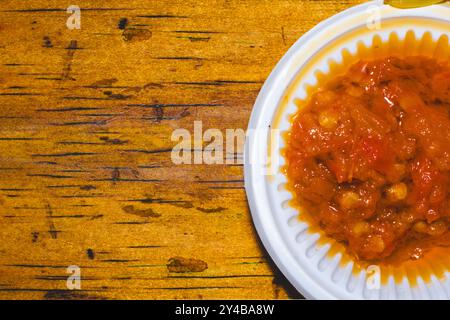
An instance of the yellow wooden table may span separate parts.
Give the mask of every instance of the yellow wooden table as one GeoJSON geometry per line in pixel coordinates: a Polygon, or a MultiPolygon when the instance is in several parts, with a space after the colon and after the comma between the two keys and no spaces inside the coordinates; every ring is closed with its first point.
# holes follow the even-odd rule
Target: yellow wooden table
{"type": "MultiPolygon", "coordinates": [[[[361,1],[330,0],[326,1],[201,0],[131,1],[74,1],[81,9],[81,29],[69,29],[65,24],[71,13],[66,12],[68,1],[4,1],[0,5],[0,298],[67,299],[156,299],[203,298],[272,299],[301,297],[287,282],[273,264],[261,245],[252,224],[244,190],[242,165],[174,165],[170,157],[172,131],[177,128],[192,130],[194,121],[203,120],[203,129],[245,128],[255,99],[262,84],[276,63],[295,40],[320,21],[361,1]],[[67,281],[69,265],[79,266],[81,274],[81,290],[68,290],[67,281]]],[[[231,157],[241,157],[240,151],[231,157]]]]}

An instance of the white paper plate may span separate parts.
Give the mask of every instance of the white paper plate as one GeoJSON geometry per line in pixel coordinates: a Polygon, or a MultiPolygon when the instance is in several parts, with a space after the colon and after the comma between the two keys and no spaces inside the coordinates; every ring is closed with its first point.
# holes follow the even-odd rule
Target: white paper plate
{"type": "Polygon", "coordinates": [[[324,299],[448,299],[450,295],[450,274],[446,273],[443,279],[432,278],[426,284],[420,277],[414,286],[406,279],[398,285],[392,278],[378,289],[368,288],[367,283],[367,275],[364,270],[356,275],[352,272],[353,262],[342,266],[340,253],[329,259],[329,245],[318,245],[319,234],[308,232],[309,226],[296,218],[298,214],[297,210],[285,204],[293,196],[283,188],[286,178],[280,169],[285,163],[281,155],[279,163],[272,160],[274,175],[266,176],[267,169],[266,164],[269,159],[269,150],[274,148],[276,153],[285,145],[280,133],[290,129],[289,115],[298,111],[292,97],[306,98],[305,84],[314,85],[316,81],[314,72],[320,70],[325,73],[328,71],[328,60],[331,58],[338,62],[342,60],[341,53],[344,46],[351,52],[355,52],[358,41],[362,41],[370,46],[374,35],[378,35],[385,41],[393,31],[402,39],[408,30],[413,30],[417,37],[429,32],[435,40],[442,35],[450,35],[450,5],[444,4],[415,9],[401,10],[384,5],[377,0],[351,8],[321,23],[303,36],[293,45],[276,66],[262,88],[255,103],[250,120],[245,150],[245,186],[254,223],[265,247],[277,265],[294,287],[307,298],[324,299]],[[284,108],[279,107],[287,90],[294,86],[291,97],[283,102],[284,108]],[[317,56],[324,51],[328,52],[311,67],[305,68],[317,56]],[[372,20],[381,17],[381,28],[377,29],[372,20]],[[269,128],[281,130],[271,137],[269,144],[269,128]],[[298,81],[300,70],[302,75],[298,81]]]}

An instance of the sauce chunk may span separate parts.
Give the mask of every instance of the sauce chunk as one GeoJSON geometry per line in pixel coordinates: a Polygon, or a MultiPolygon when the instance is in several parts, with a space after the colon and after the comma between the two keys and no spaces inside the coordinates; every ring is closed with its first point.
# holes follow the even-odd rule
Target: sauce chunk
{"type": "Polygon", "coordinates": [[[449,189],[450,179],[450,69],[448,65],[429,58],[419,56],[403,58],[392,57],[376,60],[360,61],[349,68],[346,74],[337,76],[316,91],[294,117],[285,152],[287,162],[286,171],[291,189],[299,203],[328,236],[346,244],[351,253],[361,260],[380,260],[390,256],[395,250],[407,245],[417,251],[423,241],[448,235],[450,223],[449,189]]]}

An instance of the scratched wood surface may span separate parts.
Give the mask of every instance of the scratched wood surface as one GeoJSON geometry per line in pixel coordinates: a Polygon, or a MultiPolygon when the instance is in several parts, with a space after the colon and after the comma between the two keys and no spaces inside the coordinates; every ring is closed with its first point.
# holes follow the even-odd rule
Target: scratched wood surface
{"type": "MultiPolygon", "coordinates": [[[[157,1],[71,1],[81,7],[81,30],[69,30],[66,26],[68,1],[2,1],[0,7],[0,299],[202,299],[252,298],[266,299],[301,298],[272,263],[259,242],[250,217],[243,185],[243,165],[174,165],[170,158],[172,131],[177,128],[192,130],[194,121],[203,120],[203,129],[245,128],[255,99],[262,84],[276,63],[294,41],[320,21],[361,1],[238,0],[192,1],[173,0],[157,1]],[[81,290],[67,290],[68,265],[81,267],[81,290]]],[[[240,158],[242,150],[238,150],[231,158],[240,158]]]]}

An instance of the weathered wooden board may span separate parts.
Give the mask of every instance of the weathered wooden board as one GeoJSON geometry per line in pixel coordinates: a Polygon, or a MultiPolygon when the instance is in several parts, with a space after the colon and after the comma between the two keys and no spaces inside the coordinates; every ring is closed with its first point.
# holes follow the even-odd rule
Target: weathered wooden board
{"type": "Polygon", "coordinates": [[[253,228],[246,201],[241,165],[173,165],[170,156],[172,131],[177,128],[192,129],[194,120],[203,120],[203,128],[246,128],[252,105],[262,84],[276,63],[295,40],[320,21],[360,1],[272,1],[252,0],[180,1],[81,1],[73,3],[81,7],[81,30],[69,30],[66,26],[66,1],[4,1],[0,6],[0,298],[50,299],[65,298],[100,299],[135,298],[155,299],[200,298],[275,298],[300,297],[274,267],[264,251],[253,228]],[[81,291],[68,291],[66,285],[68,265],[81,266],[81,291]]]}

